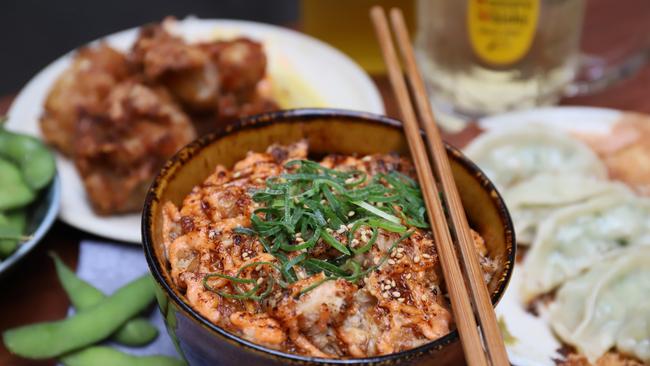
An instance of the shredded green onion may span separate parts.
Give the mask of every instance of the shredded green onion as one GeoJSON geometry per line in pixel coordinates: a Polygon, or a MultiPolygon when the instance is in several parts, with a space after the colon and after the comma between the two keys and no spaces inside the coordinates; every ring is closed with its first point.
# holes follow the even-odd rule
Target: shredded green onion
{"type": "Polygon", "coordinates": [[[241,267],[234,276],[214,272],[206,275],[203,280],[205,288],[227,298],[255,300],[260,300],[269,295],[276,283],[284,288],[297,281],[296,271],[301,267],[311,274],[324,273],[326,277],[303,289],[299,295],[309,292],[326,281],[340,278],[354,283],[375,270],[386,261],[397,244],[412,234],[407,227],[428,228],[426,211],[419,186],[413,179],[397,172],[375,175],[371,180],[362,170],[342,171],[326,168],[316,162],[305,160],[294,160],[285,164],[288,173],[266,179],[266,187],[252,193],[252,199],[261,205],[251,216],[251,227],[237,227],[235,233],[254,237],[259,240],[266,252],[277,258],[278,264],[267,262],[254,262],[241,267]],[[402,234],[383,255],[379,263],[364,269],[354,256],[370,251],[377,240],[380,230],[402,234]],[[253,265],[269,265],[280,276],[276,281],[270,273],[265,280],[240,277],[243,270],[253,265]],[[331,247],[339,256],[335,258],[318,258],[311,254],[316,246],[322,249],[323,244],[331,247]],[[227,292],[212,288],[207,281],[215,277],[228,280],[233,291],[227,292]],[[356,247],[352,245],[356,232],[363,227],[370,229],[371,237],[356,247]]]}

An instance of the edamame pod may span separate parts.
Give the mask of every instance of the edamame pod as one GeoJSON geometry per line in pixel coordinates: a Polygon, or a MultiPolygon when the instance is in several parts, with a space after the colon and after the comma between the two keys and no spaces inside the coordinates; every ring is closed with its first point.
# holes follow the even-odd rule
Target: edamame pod
{"type": "Polygon", "coordinates": [[[28,204],[34,199],[35,195],[33,191],[26,185],[18,168],[12,163],[6,160],[0,158],[0,211],[22,207],[28,204]]]}
{"type": "Polygon", "coordinates": [[[16,250],[21,241],[19,238],[23,235],[26,224],[26,213],[22,210],[14,210],[4,214],[0,213],[0,259],[6,258],[16,250]]]}
{"type": "Polygon", "coordinates": [[[135,356],[124,353],[112,348],[104,346],[96,346],[87,348],[77,352],[72,353],[61,358],[61,362],[66,366],[114,366],[118,365],[141,366],[184,366],[186,363],[178,359],[166,356],[155,355],[153,356],[135,356]]]}
{"type": "Polygon", "coordinates": [[[113,334],[123,324],[146,308],[154,300],[154,288],[149,275],[145,275],[119,289],[100,303],[86,311],[82,311],[64,320],[32,324],[8,330],[3,333],[3,340],[6,347],[9,351],[23,357],[37,359],[57,357],[64,354],[98,342],[113,334]]]}
{"type": "Polygon", "coordinates": [[[52,180],[56,169],[54,159],[52,154],[46,146],[39,140],[31,136],[13,133],[5,130],[0,127],[0,157],[3,157],[13,162],[18,166],[26,184],[33,190],[38,190],[44,187],[52,180]]]}
{"type": "MultiPolygon", "coordinates": [[[[81,279],[68,267],[63,262],[55,253],[49,253],[54,261],[58,277],[72,304],[79,312],[90,308],[103,301],[107,297],[102,292],[87,282],[81,279]]],[[[158,335],[158,330],[150,323],[146,319],[140,318],[136,318],[130,320],[120,328],[117,332],[112,335],[113,340],[119,343],[130,346],[141,346],[149,343],[155,339],[158,335]]]]}
{"type": "Polygon", "coordinates": [[[112,337],[113,340],[121,344],[129,346],[143,346],[150,343],[158,337],[158,329],[154,326],[145,318],[138,317],[130,320],[117,331],[112,337]]]}

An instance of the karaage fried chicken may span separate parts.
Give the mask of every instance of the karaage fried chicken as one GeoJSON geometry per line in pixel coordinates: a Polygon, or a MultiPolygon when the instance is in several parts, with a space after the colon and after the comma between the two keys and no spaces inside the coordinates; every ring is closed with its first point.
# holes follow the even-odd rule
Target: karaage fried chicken
{"type": "Polygon", "coordinates": [[[120,53],[104,43],[83,48],[78,51],[70,67],[63,72],[48,94],[40,124],[46,140],[65,155],[73,159],[82,179],[95,212],[105,215],[140,211],[147,186],[162,164],[183,146],[195,138],[198,131],[209,132],[220,124],[245,116],[277,109],[277,105],[262,91],[266,72],[266,58],[262,45],[251,40],[240,38],[234,40],[197,43],[187,42],[173,31],[174,19],[168,19],[160,23],[142,27],[134,44],[127,54],[120,53]]]}
{"type": "Polygon", "coordinates": [[[138,38],[131,51],[129,59],[137,69],[141,71],[149,82],[163,84],[187,108],[196,112],[214,112],[217,123],[243,116],[278,109],[276,104],[258,93],[258,85],[266,74],[266,58],[262,45],[251,40],[242,38],[226,41],[218,41],[190,44],[166,29],[172,25],[169,20],[162,23],[143,27],[138,38]]]}
{"type": "Polygon", "coordinates": [[[60,75],[47,97],[44,107],[44,113],[40,120],[41,128],[46,141],[54,146],[67,156],[72,154],[74,132],[79,116],[80,109],[97,108],[111,91],[114,86],[128,77],[129,72],[125,56],[103,43],[101,44],[95,47],[85,47],[78,51],[71,66],[60,75]]]}
{"type": "Polygon", "coordinates": [[[152,178],[168,158],[184,145],[195,139],[196,135],[190,120],[173,100],[166,90],[160,87],[149,87],[134,81],[126,81],[114,87],[101,107],[97,110],[87,110],[77,124],[73,155],[77,169],[82,177],[87,194],[96,212],[103,215],[136,211],[141,209],[144,196],[152,178]]]}

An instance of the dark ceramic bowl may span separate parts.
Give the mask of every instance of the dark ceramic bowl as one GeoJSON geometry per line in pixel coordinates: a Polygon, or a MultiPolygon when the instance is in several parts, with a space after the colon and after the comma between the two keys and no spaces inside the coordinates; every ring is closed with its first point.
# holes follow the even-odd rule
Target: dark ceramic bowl
{"type": "MultiPolygon", "coordinates": [[[[398,364],[419,365],[462,365],[462,353],[457,330],[415,349],[383,356],[359,359],[326,359],[309,357],[272,350],[245,340],[214,325],[191,308],[183,296],[171,283],[168,266],[163,256],[161,206],[168,200],[178,205],[194,186],[199,184],[211,173],[217,164],[231,166],[246,155],[247,150],[263,151],[272,143],[286,144],[305,138],[309,140],[310,152],[318,156],[326,153],[363,154],[397,152],[408,156],[408,147],[398,121],[381,116],[338,110],[312,109],[277,112],[245,119],[218,132],[201,138],[184,148],[165,165],[148,192],[143,213],[142,233],[147,261],[155,279],[159,306],[166,320],[167,328],[179,351],[191,365],[394,365],[398,364]]],[[[496,304],[503,295],[512,272],[515,252],[513,227],[504,203],[492,184],[478,168],[453,147],[447,146],[452,168],[471,227],[484,237],[491,257],[498,259],[499,267],[489,286],[492,302],[496,304]]]]}

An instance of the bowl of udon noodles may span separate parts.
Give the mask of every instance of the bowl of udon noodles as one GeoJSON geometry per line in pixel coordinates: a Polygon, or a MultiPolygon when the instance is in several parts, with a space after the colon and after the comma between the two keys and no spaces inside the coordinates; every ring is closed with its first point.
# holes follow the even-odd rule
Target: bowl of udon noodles
{"type": "MultiPolygon", "coordinates": [[[[158,303],[170,334],[182,356],[192,365],[325,365],[460,364],[463,356],[435,244],[407,144],[399,121],[378,115],[330,109],[305,109],[270,113],[247,118],[189,144],[167,163],[151,186],[144,207],[142,229],[145,254],[156,284],[158,303]]],[[[494,306],[506,290],[514,262],[515,251],[513,227],[503,200],[485,175],[456,149],[447,145],[447,152],[470,226],[479,261],[494,306]]]]}

